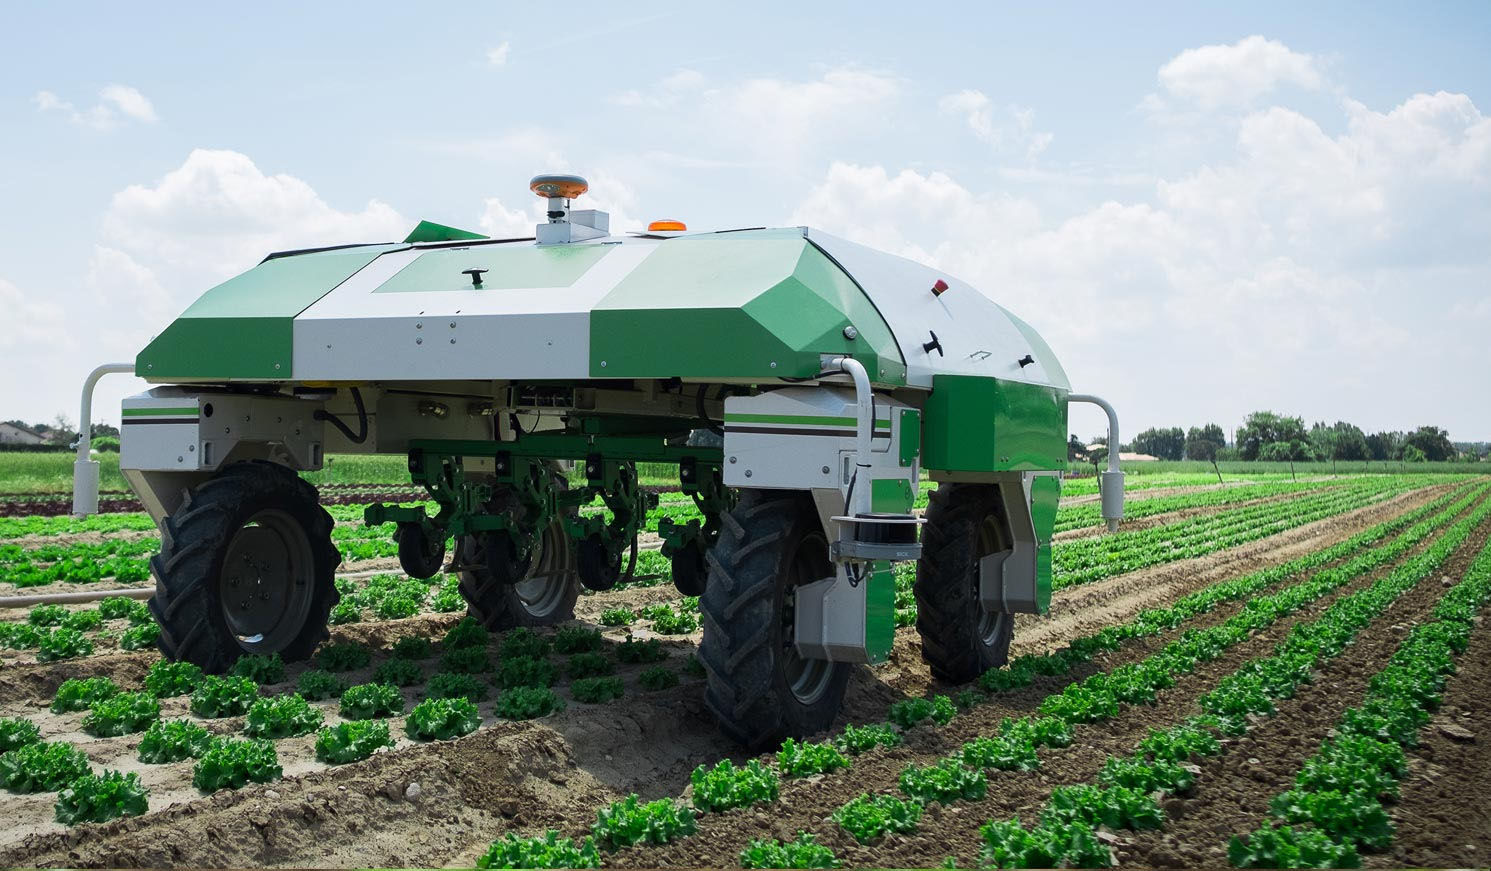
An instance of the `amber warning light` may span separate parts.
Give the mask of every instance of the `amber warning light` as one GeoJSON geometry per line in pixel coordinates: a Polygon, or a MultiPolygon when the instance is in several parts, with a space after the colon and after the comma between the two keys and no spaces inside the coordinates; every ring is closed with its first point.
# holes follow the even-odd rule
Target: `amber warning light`
{"type": "Polygon", "coordinates": [[[687,228],[684,222],[670,219],[652,221],[647,228],[649,232],[685,232],[687,228]]]}

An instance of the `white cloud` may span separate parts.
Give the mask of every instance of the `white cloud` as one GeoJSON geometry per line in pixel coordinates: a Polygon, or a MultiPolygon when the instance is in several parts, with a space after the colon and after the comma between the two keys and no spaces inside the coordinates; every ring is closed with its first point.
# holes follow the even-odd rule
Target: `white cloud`
{"type": "Polygon", "coordinates": [[[681,99],[698,92],[705,86],[706,80],[702,73],[692,69],[682,68],[667,76],[645,91],[639,90],[628,90],[612,97],[611,102],[624,107],[659,109],[676,106],[681,99]]]}
{"type": "Polygon", "coordinates": [[[496,67],[505,66],[509,59],[510,45],[509,41],[504,41],[497,46],[488,50],[486,56],[489,65],[496,67]]]}
{"type": "Polygon", "coordinates": [[[0,278],[0,310],[6,313],[7,328],[0,331],[0,349],[10,349],[23,346],[59,350],[76,348],[76,343],[68,328],[64,307],[33,294],[26,294],[10,281],[0,278]]]}
{"type": "Polygon", "coordinates": [[[1317,90],[1325,85],[1326,80],[1319,60],[1310,54],[1295,52],[1282,43],[1253,34],[1231,45],[1211,45],[1187,49],[1159,68],[1158,77],[1161,86],[1170,96],[1207,108],[1250,103],[1284,85],[1317,90]]]}
{"type": "Polygon", "coordinates": [[[199,149],[191,152],[182,165],[163,176],[155,185],[133,185],[115,194],[103,218],[103,235],[109,245],[156,269],[183,269],[219,279],[244,270],[274,250],[348,243],[386,241],[400,239],[414,223],[375,198],[357,211],[342,211],[327,204],[305,181],[287,174],[265,175],[248,156],[232,151],[199,149]]]}
{"type": "Polygon", "coordinates": [[[1020,150],[1027,159],[1034,158],[1050,144],[1055,134],[1034,130],[1034,113],[1031,109],[1012,104],[997,111],[989,98],[982,91],[969,89],[939,98],[938,106],[941,113],[962,116],[977,138],[999,150],[1020,150]]]}
{"type": "MultiPolygon", "coordinates": [[[[633,190],[611,173],[603,169],[583,174],[590,186],[590,192],[574,202],[573,207],[577,209],[595,209],[609,213],[611,232],[616,235],[643,228],[637,217],[637,199],[633,190]]],[[[483,210],[478,219],[478,226],[482,232],[495,238],[533,237],[536,224],[547,221],[545,200],[535,197],[528,201],[526,212],[522,207],[509,208],[500,197],[488,197],[483,199],[483,210]]],[[[553,172],[570,172],[569,164],[561,158],[553,160],[553,172]]]]}
{"type": "Polygon", "coordinates": [[[99,94],[100,103],[81,111],[73,103],[63,100],[54,93],[46,90],[40,91],[32,98],[39,111],[47,112],[54,111],[65,115],[72,123],[102,131],[116,128],[125,119],[148,123],[157,121],[158,117],[151,102],[135,88],[118,84],[111,84],[104,87],[99,94]]]}

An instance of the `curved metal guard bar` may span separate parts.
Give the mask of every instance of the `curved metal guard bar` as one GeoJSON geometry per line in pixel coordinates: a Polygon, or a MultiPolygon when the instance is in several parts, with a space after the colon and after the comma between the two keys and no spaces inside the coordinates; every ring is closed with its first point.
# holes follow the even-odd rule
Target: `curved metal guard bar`
{"type": "Polygon", "coordinates": [[[1124,499],[1124,475],[1119,466],[1119,448],[1120,442],[1118,418],[1115,410],[1107,401],[1094,395],[1080,394],[1068,394],[1068,402],[1081,402],[1097,405],[1107,414],[1109,424],[1108,447],[1108,470],[1100,475],[1100,484],[1102,515],[1110,532],[1116,532],[1123,515],[1124,499]]]}
{"type": "Polygon", "coordinates": [[[87,376],[82,389],[76,459],[74,465],[74,487],[72,509],[73,516],[80,517],[97,513],[99,494],[99,463],[90,459],[91,439],[91,412],[93,393],[98,381],[106,374],[134,373],[134,364],[117,363],[98,366],[87,376]]]}

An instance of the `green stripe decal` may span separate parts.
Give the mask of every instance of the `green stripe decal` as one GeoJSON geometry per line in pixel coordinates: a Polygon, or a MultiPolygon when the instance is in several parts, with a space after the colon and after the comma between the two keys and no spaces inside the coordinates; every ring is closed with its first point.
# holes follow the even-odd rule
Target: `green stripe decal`
{"type": "MultiPolygon", "coordinates": [[[[725,423],[758,423],[806,426],[857,427],[857,420],[852,417],[822,416],[805,416],[737,413],[726,413],[725,423]]],[[[889,429],[891,425],[889,420],[875,420],[875,429],[889,429]]]]}
{"type": "Polygon", "coordinates": [[[139,416],[180,416],[189,415],[193,417],[198,416],[198,407],[183,407],[181,408],[124,408],[121,412],[124,417],[139,416]]]}

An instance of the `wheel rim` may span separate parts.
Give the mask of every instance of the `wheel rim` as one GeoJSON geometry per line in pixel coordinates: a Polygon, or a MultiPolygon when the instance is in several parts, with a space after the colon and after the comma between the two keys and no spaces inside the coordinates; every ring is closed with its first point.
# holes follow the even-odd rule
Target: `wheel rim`
{"type": "Polygon", "coordinates": [[[799,540],[786,566],[787,586],[783,599],[782,655],[782,671],[787,687],[797,701],[804,705],[811,705],[823,697],[832,682],[834,663],[824,660],[803,658],[798,652],[794,643],[795,588],[819,580],[824,576],[819,570],[827,563],[827,542],[820,534],[812,534],[799,540]]]}
{"type": "Polygon", "coordinates": [[[522,579],[514,584],[514,591],[525,611],[536,618],[549,616],[565,604],[573,570],[565,534],[559,523],[550,525],[536,544],[529,563],[529,570],[522,579]]]}
{"type": "Polygon", "coordinates": [[[997,517],[990,515],[985,517],[979,529],[977,554],[973,574],[974,599],[978,604],[978,618],[977,633],[984,646],[992,646],[1003,632],[1010,615],[1002,611],[990,611],[983,603],[980,590],[978,563],[983,557],[1003,549],[1001,531],[998,525],[997,517]]]}
{"type": "Polygon", "coordinates": [[[250,651],[275,652],[284,649],[299,633],[309,613],[312,598],[314,559],[309,537],[297,521],[284,511],[269,508],[253,515],[232,535],[225,553],[219,586],[219,599],[223,618],[243,649],[250,651]]]}

